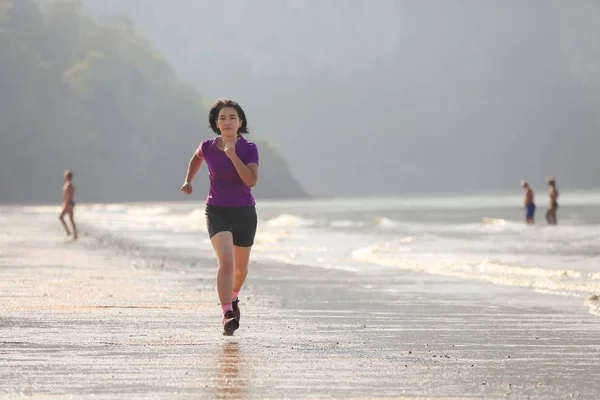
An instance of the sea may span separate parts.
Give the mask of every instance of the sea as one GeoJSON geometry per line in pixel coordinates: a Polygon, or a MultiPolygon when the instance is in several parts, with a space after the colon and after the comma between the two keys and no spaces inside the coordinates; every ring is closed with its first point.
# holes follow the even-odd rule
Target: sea
{"type": "MultiPolygon", "coordinates": [[[[532,296],[550,294],[557,299],[579,297],[592,314],[600,316],[597,298],[600,293],[600,192],[561,193],[557,225],[548,225],[545,220],[546,204],[538,204],[535,225],[526,225],[521,195],[366,197],[275,201],[258,199],[257,204],[259,222],[251,262],[269,261],[287,269],[296,264],[320,269],[338,269],[376,275],[380,270],[426,274],[450,277],[477,285],[484,292],[489,285],[520,287],[530,291],[532,296]]],[[[77,222],[92,235],[129,244],[128,251],[144,248],[190,258],[215,260],[206,229],[203,200],[193,199],[188,201],[161,203],[77,204],[77,222]]],[[[58,208],[43,206],[13,207],[13,211],[55,218],[58,208]]]]}

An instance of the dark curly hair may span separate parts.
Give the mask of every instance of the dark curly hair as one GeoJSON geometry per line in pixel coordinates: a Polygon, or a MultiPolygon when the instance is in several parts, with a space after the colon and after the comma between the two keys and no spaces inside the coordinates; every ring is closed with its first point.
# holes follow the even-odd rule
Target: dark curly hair
{"type": "Polygon", "coordinates": [[[227,107],[234,108],[236,111],[240,120],[242,120],[241,128],[238,128],[238,134],[249,133],[247,126],[247,121],[245,113],[240,105],[236,102],[230,99],[223,98],[217,100],[211,107],[209,113],[209,121],[211,130],[217,135],[221,135],[221,133],[217,126],[217,120],[220,110],[227,107]]]}

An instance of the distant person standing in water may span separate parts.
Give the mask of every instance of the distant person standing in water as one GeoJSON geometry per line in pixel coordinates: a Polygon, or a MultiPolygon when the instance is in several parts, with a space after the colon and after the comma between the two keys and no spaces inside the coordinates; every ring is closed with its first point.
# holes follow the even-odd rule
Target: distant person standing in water
{"type": "Polygon", "coordinates": [[[559,195],[559,193],[556,187],[556,181],[554,177],[548,177],[547,182],[549,186],[549,208],[546,214],[546,218],[549,224],[553,225],[557,224],[557,214],[558,204],[557,200],[559,195]]]}
{"type": "Polygon", "coordinates": [[[74,220],[74,209],[75,203],[74,198],[75,190],[74,186],[72,182],[73,174],[70,170],[66,170],[64,174],[64,183],[63,187],[62,200],[63,206],[60,214],[59,219],[63,226],[68,236],[71,234],[67,225],[64,220],[64,216],[68,214],[70,221],[73,232],[73,236],[72,240],[77,240],[78,236],[77,229],[74,220]]]}
{"type": "Polygon", "coordinates": [[[534,216],[536,208],[534,201],[534,194],[528,183],[525,180],[521,181],[521,187],[525,190],[524,199],[524,205],[526,212],[526,221],[529,225],[534,223],[534,216]]]}
{"type": "Polygon", "coordinates": [[[181,191],[188,195],[192,193],[191,182],[203,162],[206,161],[210,182],[210,187],[206,202],[205,213],[208,232],[218,263],[216,285],[223,316],[222,323],[224,335],[232,335],[239,326],[240,312],[238,295],[248,274],[248,264],[257,226],[257,214],[251,188],[257,184],[259,158],[257,146],[244,138],[241,134],[248,133],[246,115],[238,103],[228,99],[219,99],[212,106],[209,112],[210,127],[218,137],[202,141],[189,162],[186,178],[181,191]]]}

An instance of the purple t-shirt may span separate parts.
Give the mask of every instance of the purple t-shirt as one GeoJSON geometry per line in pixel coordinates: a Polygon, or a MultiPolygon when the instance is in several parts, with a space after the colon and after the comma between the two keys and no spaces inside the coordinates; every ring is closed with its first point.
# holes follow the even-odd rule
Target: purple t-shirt
{"type": "MultiPolygon", "coordinates": [[[[242,207],[255,205],[255,201],[251,192],[251,188],[242,181],[232,162],[224,152],[218,148],[216,142],[217,138],[202,141],[197,149],[196,154],[204,159],[207,165],[210,181],[210,189],[206,200],[206,204],[218,206],[231,207],[242,207]]],[[[240,135],[236,143],[236,152],[241,161],[245,164],[254,163],[258,164],[259,159],[257,146],[240,135]]]]}

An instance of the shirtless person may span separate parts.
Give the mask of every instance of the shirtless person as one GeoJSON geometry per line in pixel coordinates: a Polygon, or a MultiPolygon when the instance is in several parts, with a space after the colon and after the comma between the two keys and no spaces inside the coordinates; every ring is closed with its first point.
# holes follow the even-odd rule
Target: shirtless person
{"type": "Polygon", "coordinates": [[[72,181],[73,174],[70,170],[66,170],[64,176],[65,182],[63,186],[63,193],[62,197],[63,207],[61,212],[59,218],[68,236],[72,233],[69,230],[67,225],[64,220],[64,216],[68,214],[73,231],[73,240],[78,240],[78,235],[73,215],[75,203],[74,200],[74,196],[75,190],[72,181]]]}
{"type": "Polygon", "coordinates": [[[548,177],[547,180],[549,187],[549,207],[546,216],[548,223],[553,225],[557,224],[557,214],[558,204],[557,200],[559,193],[556,187],[556,181],[554,177],[548,177]]]}
{"type": "Polygon", "coordinates": [[[529,186],[527,182],[523,180],[521,183],[521,187],[525,190],[524,201],[524,206],[526,210],[526,221],[529,225],[534,223],[534,216],[536,207],[534,201],[534,194],[532,190],[529,186]]]}

